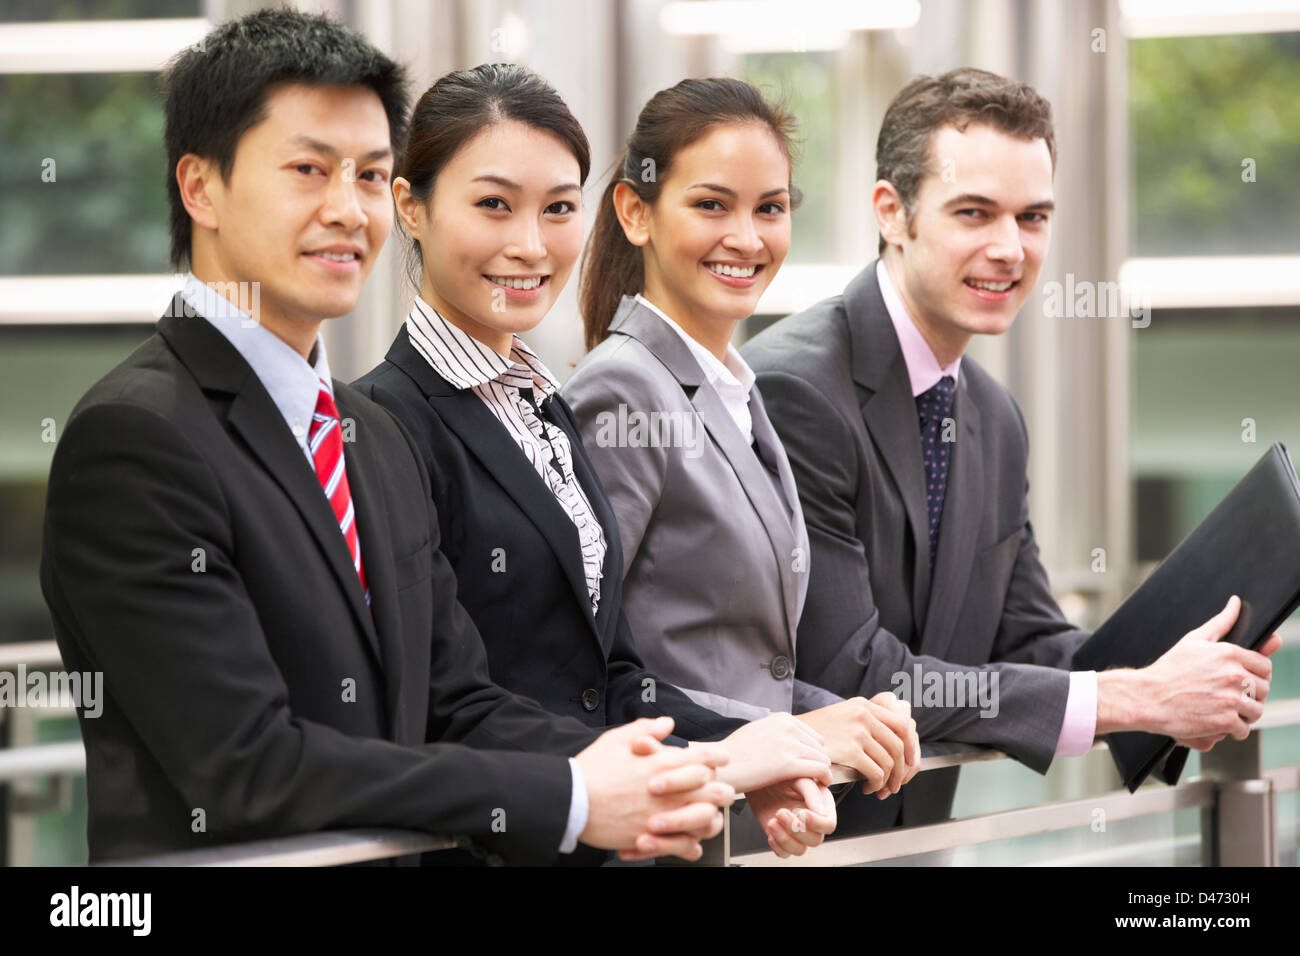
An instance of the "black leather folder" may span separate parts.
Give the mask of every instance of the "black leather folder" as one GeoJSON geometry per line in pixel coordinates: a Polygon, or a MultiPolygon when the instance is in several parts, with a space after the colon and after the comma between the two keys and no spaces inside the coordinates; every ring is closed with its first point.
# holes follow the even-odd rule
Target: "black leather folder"
{"type": "MultiPolygon", "coordinates": [[[[1300,483],[1284,445],[1276,442],[1249,472],[1074,655],[1073,670],[1102,670],[1118,667],[1142,668],[1153,662],[1185,635],[1222,610],[1231,595],[1239,595],[1242,605],[1236,624],[1223,639],[1256,650],[1300,604],[1300,483]]],[[[1187,757],[1187,748],[1177,746],[1171,737],[1142,732],[1119,732],[1108,736],[1108,745],[1125,784],[1133,792],[1156,767],[1165,783],[1176,783],[1187,757]]]]}

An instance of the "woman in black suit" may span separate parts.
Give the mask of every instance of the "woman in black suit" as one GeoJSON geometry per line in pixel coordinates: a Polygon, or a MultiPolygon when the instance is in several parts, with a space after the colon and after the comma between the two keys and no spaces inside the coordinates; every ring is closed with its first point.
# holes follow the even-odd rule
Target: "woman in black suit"
{"type": "Polygon", "coordinates": [[[718,775],[749,798],[778,854],[801,853],[834,827],[834,810],[825,790],[830,768],[818,732],[782,713],[749,724],[708,711],[643,667],[622,609],[622,555],[615,518],[581,445],[578,429],[551,373],[517,336],[539,324],[567,280],[582,246],[581,188],[589,169],[589,147],[579,124],[550,85],[519,66],[493,65],[444,76],[419,99],[393,187],[399,218],[412,237],[412,259],[419,263],[420,294],[384,361],[355,385],[394,413],[412,433],[428,468],[440,525],[440,554],[457,572],[459,601],[483,635],[493,681],[595,727],[668,714],[685,740],[725,740],[732,761],[718,775]]]}

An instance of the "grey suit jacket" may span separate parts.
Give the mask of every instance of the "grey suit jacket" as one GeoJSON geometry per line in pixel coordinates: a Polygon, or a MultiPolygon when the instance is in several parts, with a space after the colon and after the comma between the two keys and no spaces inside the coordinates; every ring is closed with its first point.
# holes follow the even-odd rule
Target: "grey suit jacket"
{"type": "Polygon", "coordinates": [[[562,390],[579,423],[586,449],[616,513],[624,554],[624,605],[631,628],[646,664],[703,705],[729,716],[756,718],[770,711],[802,712],[836,702],[839,697],[795,680],[795,633],[807,590],[808,540],[791,469],[755,388],[749,396],[757,453],[745,440],[685,342],[651,310],[624,296],[607,340],[586,356],[562,390]]]}
{"type": "MultiPolygon", "coordinates": [[[[953,415],[956,425],[933,580],[931,576],[924,470],[916,408],[904,359],[871,264],[838,295],[778,323],[747,344],[743,352],[755,372],[792,464],[808,524],[812,550],[809,595],[800,625],[798,675],[845,696],[916,686],[916,668],[942,676],[945,688],[982,681],[997,709],[965,699],[965,706],[920,706],[913,709],[922,741],[949,740],[997,747],[1041,773],[1051,762],[1063,722],[1073,650],[1088,636],[1067,623],[1053,597],[1027,515],[1027,431],[1014,398],[969,356],[962,360],[953,415]]],[[[871,801],[869,828],[891,825],[901,813],[908,824],[948,817],[956,781],[956,770],[925,773],[888,801],[871,801]]],[[[941,704],[958,700],[951,692],[941,704]]]]}

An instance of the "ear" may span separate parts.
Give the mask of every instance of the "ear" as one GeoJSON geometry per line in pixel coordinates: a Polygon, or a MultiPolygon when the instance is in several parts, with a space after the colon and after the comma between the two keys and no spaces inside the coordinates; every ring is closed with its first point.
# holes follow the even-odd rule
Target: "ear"
{"type": "Polygon", "coordinates": [[[626,182],[620,181],[615,187],[612,199],[616,215],[629,242],[635,246],[644,246],[650,241],[649,230],[650,205],[638,196],[626,182]]]}
{"type": "Polygon", "coordinates": [[[214,201],[214,194],[218,194],[223,185],[219,170],[213,161],[199,157],[195,154],[186,154],[178,161],[175,172],[181,200],[194,224],[210,230],[218,229],[218,211],[214,201]]]}
{"type": "Polygon", "coordinates": [[[398,217],[410,236],[417,241],[421,240],[423,224],[427,219],[425,207],[412,193],[409,181],[403,177],[396,177],[392,184],[392,192],[398,217]]]}
{"type": "Polygon", "coordinates": [[[902,201],[894,185],[887,180],[877,180],[873,190],[872,199],[873,209],[879,233],[888,245],[902,245],[904,238],[908,236],[907,214],[902,201]]]}

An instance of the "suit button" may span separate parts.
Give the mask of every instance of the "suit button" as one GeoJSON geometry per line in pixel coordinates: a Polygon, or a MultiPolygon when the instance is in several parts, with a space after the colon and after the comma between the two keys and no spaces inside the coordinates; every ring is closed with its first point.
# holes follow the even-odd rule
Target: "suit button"
{"type": "Polygon", "coordinates": [[[771,660],[770,671],[772,677],[777,680],[783,680],[790,676],[792,670],[789,658],[783,655],[778,655],[771,660]]]}
{"type": "Polygon", "coordinates": [[[594,711],[598,708],[600,701],[600,696],[598,691],[593,688],[588,688],[582,693],[581,698],[582,706],[589,712],[594,711]]]}

